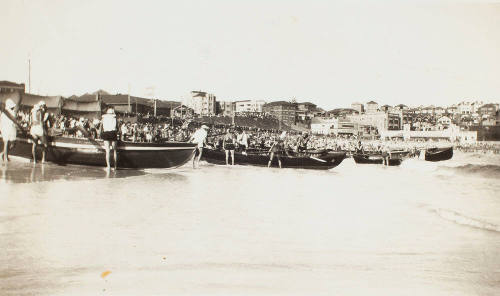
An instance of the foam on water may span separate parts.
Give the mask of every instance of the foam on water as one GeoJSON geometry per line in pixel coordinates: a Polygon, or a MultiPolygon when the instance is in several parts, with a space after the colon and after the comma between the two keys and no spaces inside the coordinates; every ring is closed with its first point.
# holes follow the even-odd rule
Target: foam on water
{"type": "Polygon", "coordinates": [[[457,224],[472,227],[477,229],[491,231],[495,232],[500,233],[500,226],[473,218],[464,215],[451,210],[441,209],[432,209],[438,216],[442,218],[457,224]]]}

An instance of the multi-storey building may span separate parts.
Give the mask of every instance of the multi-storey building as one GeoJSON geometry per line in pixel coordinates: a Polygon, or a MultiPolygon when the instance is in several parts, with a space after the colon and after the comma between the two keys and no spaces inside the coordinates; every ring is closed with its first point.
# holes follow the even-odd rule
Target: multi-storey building
{"type": "Polygon", "coordinates": [[[217,101],[216,104],[217,108],[216,113],[221,115],[224,116],[233,116],[235,113],[235,104],[234,102],[226,101],[217,101]]]}
{"type": "Polygon", "coordinates": [[[371,113],[376,113],[380,110],[378,110],[379,106],[378,103],[374,102],[375,101],[371,101],[367,103],[366,104],[366,112],[364,112],[368,114],[371,113]]]}
{"type": "Polygon", "coordinates": [[[317,105],[309,102],[304,102],[302,103],[296,103],[297,107],[296,114],[297,119],[304,121],[304,120],[308,120],[314,117],[316,109],[317,109],[317,105]]]}
{"type": "Polygon", "coordinates": [[[441,116],[437,121],[438,130],[439,129],[445,129],[449,127],[452,123],[452,119],[447,116],[441,116]]]}
{"type": "Polygon", "coordinates": [[[261,113],[262,111],[262,107],[264,106],[265,102],[266,101],[260,100],[241,100],[239,101],[235,101],[235,112],[238,113],[261,113]]]}
{"type": "Polygon", "coordinates": [[[486,104],[480,107],[479,106],[478,112],[482,117],[486,117],[484,116],[491,117],[495,117],[497,112],[499,108],[498,104],[493,104],[489,103],[491,104],[486,104]]]}
{"type": "Polygon", "coordinates": [[[434,110],[434,114],[439,117],[444,115],[446,112],[446,110],[442,107],[436,107],[434,110]]]}
{"type": "Polygon", "coordinates": [[[7,81],[0,81],[0,93],[6,93],[19,92],[20,94],[25,93],[25,84],[18,84],[13,82],[7,81]]]}
{"type": "Polygon", "coordinates": [[[193,109],[195,114],[202,115],[216,115],[216,99],[215,95],[206,92],[200,91],[192,91],[190,97],[183,102],[187,106],[193,109]]]}
{"type": "Polygon", "coordinates": [[[355,102],[351,104],[351,108],[355,110],[360,114],[364,112],[364,105],[358,102],[355,102]]]}
{"type": "Polygon", "coordinates": [[[472,109],[472,113],[477,113],[479,112],[479,108],[484,105],[483,101],[475,101],[471,103],[472,109]]]}
{"type": "Polygon", "coordinates": [[[406,111],[410,109],[409,107],[403,104],[399,104],[395,106],[394,109],[403,110],[401,111],[406,111]]]}
{"type": "Polygon", "coordinates": [[[295,124],[296,120],[296,104],[283,101],[278,101],[274,102],[268,103],[263,106],[263,112],[266,114],[271,115],[277,118],[281,122],[287,125],[291,125],[295,124]]]}
{"type": "Polygon", "coordinates": [[[457,107],[458,108],[458,112],[462,115],[469,115],[473,113],[473,107],[471,103],[469,102],[467,102],[463,101],[465,102],[460,102],[457,107]]]}
{"type": "Polygon", "coordinates": [[[401,114],[395,113],[386,113],[382,111],[377,111],[379,112],[374,112],[362,114],[358,114],[348,115],[347,117],[351,122],[356,123],[360,126],[371,126],[376,128],[379,132],[387,130],[400,130],[402,125],[401,114]]]}
{"type": "Polygon", "coordinates": [[[446,112],[445,113],[449,115],[454,116],[456,114],[458,114],[458,109],[457,105],[451,105],[446,108],[446,112]]]}
{"type": "Polygon", "coordinates": [[[338,130],[338,119],[334,118],[322,118],[316,117],[318,118],[312,118],[310,128],[311,126],[311,132],[314,134],[320,134],[327,135],[331,134],[335,132],[335,130],[338,130]]]}
{"type": "Polygon", "coordinates": [[[380,107],[380,111],[387,112],[393,112],[394,108],[392,106],[388,105],[382,105],[384,106],[380,107]]]}

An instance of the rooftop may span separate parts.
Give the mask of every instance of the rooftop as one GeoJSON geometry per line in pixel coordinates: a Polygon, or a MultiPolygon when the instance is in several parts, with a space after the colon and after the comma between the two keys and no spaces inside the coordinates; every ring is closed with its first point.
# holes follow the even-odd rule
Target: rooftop
{"type": "Polygon", "coordinates": [[[272,102],[265,104],[266,107],[277,106],[291,106],[295,105],[291,103],[286,101],[274,101],[276,102],[272,102]]]}
{"type": "Polygon", "coordinates": [[[25,85],[21,83],[22,84],[18,84],[10,81],[7,81],[3,80],[5,81],[0,81],[0,87],[6,87],[10,88],[25,89],[25,85]]]}

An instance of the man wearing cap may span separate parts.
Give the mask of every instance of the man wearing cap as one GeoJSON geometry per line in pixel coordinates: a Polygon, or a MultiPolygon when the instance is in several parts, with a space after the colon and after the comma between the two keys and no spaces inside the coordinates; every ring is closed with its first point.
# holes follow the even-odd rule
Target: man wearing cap
{"type": "Polygon", "coordinates": [[[45,161],[45,156],[47,145],[47,140],[46,123],[48,119],[48,115],[46,112],[46,105],[44,101],[40,101],[39,103],[35,105],[31,111],[30,118],[30,125],[31,123],[30,133],[33,139],[32,151],[33,159],[34,163],[36,163],[36,148],[38,144],[42,145],[42,163],[46,162],[45,161]]]}
{"type": "Polygon", "coordinates": [[[118,162],[116,146],[117,144],[117,140],[118,126],[116,116],[114,109],[111,107],[108,108],[106,113],[102,115],[101,126],[102,131],[101,133],[101,137],[104,141],[104,144],[106,152],[106,160],[107,170],[109,171],[111,167],[110,164],[110,148],[113,149],[114,163],[114,167],[116,171],[117,167],[117,162],[118,162]]]}
{"type": "Polygon", "coordinates": [[[189,141],[190,142],[198,144],[195,151],[195,155],[193,159],[193,168],[197,167],[199,166],[199,162],[201,158],[204,144],[206,144],[206,140],[208,133],[208,126],[204,125],[203,125],[198,129],[197,129],[191,137],[189,141]]]}
{"type": "Polygon", "coordinates": [[[15,119],[16,115],[15,108],[16,110],[16,105],[12,99],[8,98],[5,103],[5,108],[0,116],[0,120],[1,132],[4,144],[3,151],[0,155],[4,156],[3,157],[3,161],[5,164],[8,160],[8,154],[9,150],[13,148],[16,139],[17,133],[17,129],[16,125],[12,119],[15,119]]]}

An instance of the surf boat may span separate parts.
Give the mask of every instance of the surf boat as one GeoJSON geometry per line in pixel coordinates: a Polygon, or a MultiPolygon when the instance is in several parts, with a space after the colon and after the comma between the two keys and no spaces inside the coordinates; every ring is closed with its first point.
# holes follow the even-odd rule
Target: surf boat
{"type": "MultiPolygon", "coordinates": [[[[319,151],[300,153],[291,152],[287,153],[282,153],[280,157],[283,169],[284,168],[319,169],[326,170],[336,167],[346,158],[346,152],[336,152],[324,150],[325,151],[319,151]]],[[[270,158],[268,150],[262,150],[250,149],[245,152],[239,152],[235,151],[234,156],[235,158],[234,163],[240,165],[267,166],[270,158]]],[[[204,148],[203,151],[202,158],[208,162],[208,163],[225,165],[225,151],[211,148],[204,148]]],[[[274,167],[278,166],[278,161],[275,155],[271,165],[274,167]]],[[[229,155],[229,162],[231,162],[231,155],[229,155]]]]}
{"type": "MultiPolygon", "coordinates": [[[[133,169],[148,168],[172,168],[181,166],[191,159],[195,150],[196,144],[181,142],[149,143],[143,143],[127,142],[117,141],[118,163],[118,168],[129,168],[133,169]]],[[[104,142],[101,140],[97,140],[89,138],[75,138],[59,136],[48,136],[48,146],[46,150],[46,161],[62,165],[69,164],[74,164],[98,166],[106,166],[104,142]]],[[[32,159],[32,140],[25,135],[17,136],[14,148],[9,151],[9,155],[32,159]]],[[[36,151],[37,160],[40,160],[42,156],[42,149],[39,144],[36,151]]],[[[0,142],[3,146],[3,140],[0,136],[0,142]]]]}
{"type": "MultiPolygon", "coordinates": [[[[357,164],[383,164],[384,162],[383,158],[381,154],[358,154],[354,153],[352,156],[354,160],[357,164]]],[[[401,164],[402,163],[402,159],[398,157],[393,157],[389,159],[389,166],[397,166],[401,164]]]]}
{"type": "Polygon", "coordinates": [[[425,160],[428,161],[434,161],[432,162],[448,160],[452,158],[453,156],[453,147],[448,147],[444,148],[430,148],[425,150],[425,160]]]}

